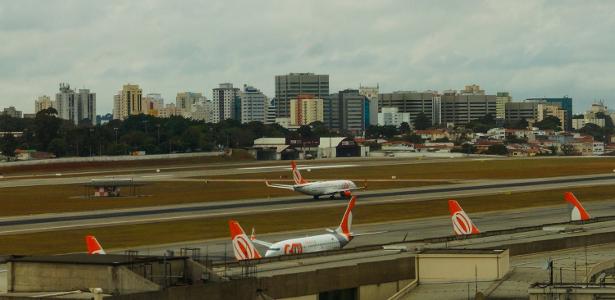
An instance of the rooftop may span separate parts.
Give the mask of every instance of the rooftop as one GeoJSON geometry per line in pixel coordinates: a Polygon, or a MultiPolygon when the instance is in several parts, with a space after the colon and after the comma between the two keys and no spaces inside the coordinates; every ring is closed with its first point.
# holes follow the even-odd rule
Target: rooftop
{"type": "Polygon", "coordinates": [[[74,254],[55,255],[33,256],[11,256],[6,258],[7,263],[8,262],[44,263],[69,264],[103,265],[115,266],[139,263],[158,262],[173,260],[184,260],[188,257],[180,256],[167,257],[163,256],[136,256],[112,254],[100,255],[92,255],[84,253],[76,253],[74,254]]]}

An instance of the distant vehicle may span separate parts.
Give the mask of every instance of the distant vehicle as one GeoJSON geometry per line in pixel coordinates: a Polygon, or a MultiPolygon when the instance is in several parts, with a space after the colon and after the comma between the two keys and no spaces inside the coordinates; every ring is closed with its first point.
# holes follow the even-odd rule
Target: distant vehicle
{"type": "Polygon", "coordinates": [[[449,200],[448,203],[449,210],[453,226],[453,230],[455,234],[459,236],[463,235],[467,235],[480,234],[479,230],[473,223],[469,217],[461,207],[456,200],[449,200]]]}
{"type": "Polygon", "coordinates": [[[327,229],[328,233],[318,235],[299,238],[288,239],[274,243],[270,243],[256,239],[253,232],[249,239],[238,222],[230,219],[229,224],[231,235],[234,254],[237,260],[257,259],[262,257],[253,244],[254,243],[267,247],[265,257],[270,257],[294,254],[308,253],[331,250],[340,249],[349,243],[356,234],[351,233],[352,215],[352,210],[356,201],[356,196],[351,198],[348,204],[340,224],[335,230],[327,229]]]}
{"type": "Polygon", "coordinates": [[[329,195],[332,200],[337,193],[343,198],[350,198],[352,195],[351,191],[360,189],[362,188],[357,187],[355,183],[349,180],[333,180],[325,181],[309,182],[303,178],[299,170],[297,168],[296,161],[291,161],[291,169],[295,185],[271,184],[267,181],[265,182],[268,187],[278,188],[292,190],[304,194],[313,196],[314,199],[319,199],[320,196],[329,195]]]}
{"type": "Polygon", "coordinates": [[[89,235],[85,237],[86,247],[87,245],[88,254],[106,254],[106,253],[100,244],[97,240],[95,236],[89,235]]]}
{"type": "Polygon", "coordinates": [[[565,201],[569,203],[570,207],[570,220],[573,221],[586,221],[592,218],[582,205],[581,203],[575,196],[572,192],[565,192],[564,197],[565,201]]]}

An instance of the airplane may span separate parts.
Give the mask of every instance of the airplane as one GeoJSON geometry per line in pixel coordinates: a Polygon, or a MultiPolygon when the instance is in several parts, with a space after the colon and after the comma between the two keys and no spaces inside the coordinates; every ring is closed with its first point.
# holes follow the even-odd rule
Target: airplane
{"type": "Polygon", "coordinates": [[[565,201],[569,203],[570,208],[571,212],[571,221],[586,221],[590,219],[591,217],[589,214],[582,205],[572,192],[566,192],[565,191],[564,196],[565,201]]]}
{"type": "Polygon", "coordinates": [[[351,241],[356,234],[351,233],[352,215],[352,210],[355,205],[356,199],[356,195],[350,199],[340,224],[335,230],[327,229],[328,233],[312,236],[288,239],[274,243],[270,243],[256,239],[253,231],[250,237],[247,236],[237,221],[233,220],[229,221],[233,249],[236,260],[258,259],[262,257],[254,245],[254,243],[267,247],[264,257],[270,257],[294,254],[308,253],[322,251],[341,249],[351,241]]]}
{"type": "Polygon", "coordinates": [[[291,169],[295,185],[271,184],[267,181],[264,183],[269,187],[292,190],[301,193],[313,196],[314,199],[319,199],[320,196],[329,195],[332,200],[338,192],[342,198],[349,198],[352,196],[351,191],[360,189],[355,183],[349,180],[333,180],[313,182],[309,182],[303,178],[299,170],[297,169],[296,161],[291,161],[291,169]]]}
{"type": "Polygon", "coordinates": [[[95,236],[89,235],[88,234],[85,238],[86,245],[88,250],[88,254],[106,254],[106,253],[100,244],[97,240],[95,236]]]}
{"type": "Polygon", "coordinates": [[[449,200],[448,202],[449,210],[455,234],[459,236],[462,235],[467,235],[480,234],[479,230],[473,223],[469,217],[461,207],[456,200],[449,200]]]}

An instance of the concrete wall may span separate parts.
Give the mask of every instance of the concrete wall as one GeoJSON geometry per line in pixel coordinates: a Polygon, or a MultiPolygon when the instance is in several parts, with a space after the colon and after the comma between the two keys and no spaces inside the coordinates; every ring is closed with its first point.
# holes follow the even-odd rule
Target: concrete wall
{"type": "Polygon", "coordinates": [[[493,281],[501,278],[509,271],[509,260],[508,251],[504,251],[499,254],[420,254],[417,256],[418,266],[418,275],[419,283],[458,282],[472,281],[476,279],[480,281],[493,281]]]}
{"type": "Polygon", "coordinates": [[[389,298],[414,280],[401,280],[401,281],[382,283],[381,284],[365,285],[359,287],[359,300],[385,300],[389,298]]]}
{"type": "Polygon", "coordinates": [[[53,159],[35,160],[29,161],[7,162],[0,163],[0,166],[13,166],[36,165],[42,165],[62,163],[89,162],[106,162],[129,161],[145,160],[168,159],[199,157],[203,157],[220,156],[224,154],[224,152],[199,152],[197,153],[165,154],[154,155],[134,156],[127,155],[117,156],[103,156],[81,157],[59,158],[53,159]]]}

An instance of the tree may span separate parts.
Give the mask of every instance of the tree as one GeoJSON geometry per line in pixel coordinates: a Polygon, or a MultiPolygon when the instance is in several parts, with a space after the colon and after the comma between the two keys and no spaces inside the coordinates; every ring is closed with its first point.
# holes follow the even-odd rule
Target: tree
{"type": "Polygon", "coordinates": [[[573,145],[569,144],[562,144],[560,148],[563,154],[567,156],[578,155],[580,154],[576,151],[576,150],[573,145]]]}
{"type": "Polygon", "coordinates": [[[407,134],[403,136],[403,140],[413,143],[415,143],[419,144],[423,143],[423,140],[420,135],[414,134],[407,134]]]}
{"type": "Polygon", "coordinates": [[[67,147],[66,143],[64,139],[58,138],[54,138],[49,144],[47,150],[52,153],[57,157],[61,157],[65,155],[67,151],[67,147]]]}
{"type": "Polygon", "coordinates": [[[471,129],[475,132],[479,132],[486,133],[489,129],[497,127],[495,117],[491,114],[487,114],[487,115],[471,121],[466,126],[466,128],[471,129]]]}
{"type": "Polygon", "coordinates": [[[503,144],[496,144],[488,147],[486,154],[497,155],[506,155],[508,154],[508,150],[506,146],[503,144]]]}
{"type": "Polygon", "coordinates": [[[608,115],[602,112],[598,112],[597,114],[596,112],[596,118],[601,118],[605,120],[605,128],[608,129],[615,129],[615,126],[613,121],[610,115],[608,115]]]}
{"type": "Polygon", "coordinates": [[[314,132],[313,134],[312,129],[311,127],[307,125],[302,125],[297,131],[302,138],[305,139],[311,139],[315,137],[314,132]]]}
{"type": "Polygon", "coordinates": [[[417,114],[413,121],[413,125],[415,130],[424,130],[430,128],[432,124],[430,119],[423,113],[422,112],[418,114],[417,114]]]}
{"type": "Polygon", "coordinates": [[[600,141],[604,141],[605,135],[605,129],[595,124],[591,123],[587,123],[584,127],[579,130],[579,132],[580,132],[587,135],[591,135],[595,140],[600,141]]]}
{"type": "Polygon", "coordinates": [[[17,148],[17,141],[13,135],[14,134],[5,134],[2,138],[1,143],[1,147],[0,149],[3,155],[7,157],[9,159],[15,157],[15,152],[17,148]]]}
{"type": "Polygon", "coordinates": [[[505,122],[507,123],[503,126],[506,128],[513,129],[524,129],[528,128],[529,124],[525,118],[518,120],[510,122],[505,122]]]}
{"type": "Polygon", "coordinates": [[[410,132],[411,129],[409,124],[406,122],[402,122],[400,125],[399,130],[401,134],[405,134],[410,132]]]}
{"type": "Polygon", "coordinates": [[[542,130],[548,130],[561,131],[561,121],[558,117],[552,116],[547,116],[542,120],[538,122],[537,122],[533,125],[535,126],[542,130]]]}
{"type": "Polygon", "coordinates": [[[52,140],[58,137],[60,128],[62,124],[62,120],[56,117],[58,112],[53,108],[47,108],[49,109],[42,110],[37,113],[34,122],[34,128],[35,134],[39,144],[39,147],[43,149],[47,149],[49,145],[52,140]]]}

